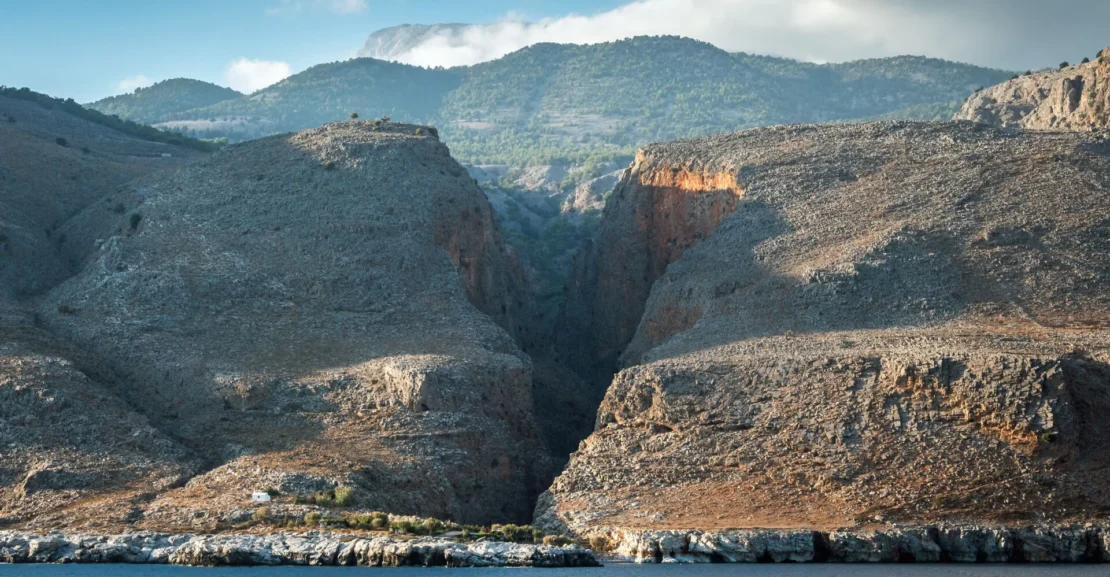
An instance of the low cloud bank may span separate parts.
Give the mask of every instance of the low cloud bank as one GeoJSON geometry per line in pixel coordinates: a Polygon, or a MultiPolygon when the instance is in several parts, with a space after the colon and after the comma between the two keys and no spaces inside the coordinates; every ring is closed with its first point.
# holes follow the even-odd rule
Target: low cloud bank
{"type": "Polygon", "coordinates": [[[919,54],[1010,69],[1048,66],[1062,59],[1080,60],[1110,43],[1104,24],[1110,21],[1110,3],[1103,0],[1062,0],[1051,6],[1039,0],[639,0],[595,15],[574,15],[525,23],[514,17],[495,23],[408,31],[414,35],[404,41],[368,46],[362,54],[423,66],[467,65],[495,59],[526,46],[542,42],[589,44],[642,35],[680,35],[707,41],[726,50],[778,55],[813,61],[839,61],[904,54],[919,54]]]}

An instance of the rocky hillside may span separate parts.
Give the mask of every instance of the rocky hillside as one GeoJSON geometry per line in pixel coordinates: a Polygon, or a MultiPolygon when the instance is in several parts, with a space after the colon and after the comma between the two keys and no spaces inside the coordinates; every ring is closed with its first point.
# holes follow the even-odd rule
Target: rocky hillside
{"type": "Polygon", "coordinates": [[[44,96],[27,93],[15,98],[0,95],[0,524],[30,520],[46,527],[62,523],[85,503],[96,502],[98,523],[107,526],[124,522],[145,494],[172,486],[193,471],[186,449],[156,429],[111,388],[111,373],[92,356],[63,344],[37,325],[32,309],[42,295],[80,269],[106,226],[123,218],[118,195],[119,186],[135,178],[173,169],[201,155],[189,149],[146,140],[74,115],[44,96]]]}
{"type": "Polygon", "coordinates": [[[1085,130],[1110,128],[1110,48],[1102,51],[1095,60],[1072,66],[1063,66],[1060,70],[1020,76],[988,89],[979,91],[970,97],[956,116],[957,120],[968,120],[1006,127],[1018,127],[1037,130],[1085,130]]]}
{"type": "Polygon", "coordinates": [[[622,366],[600,407],[596,430],[573,457],[537,511],[544,523],[590,533],[609,527],[622,529],[821,528],[950,522],[1005,524],[1089,521],[1110,511],[1110,428],[1101,416],[1110,410],[1110,233],[1110,142],[1098,135],[1001,131],[970,123],[928,124],[902,123],[779,127],[649,146],[641,152],[606,206],[598,242],[580,264],[564,323],[590,322],[579,347],[564,345],[581,367],[622,366]]]}
{"type": "Polygon", "coordinates": [[[109,97],[86,105],[94,110],[148,124],[154,124],[175,113],[208,106],[245,96],[237,91],[206,82],[183,78],[177,78],[156,83],[148,87],[136,89],[133,93],[109,97]]]}
{"type": "Polygon", "coordinates": [[[82,272],[53,290],[37,310],[45,325],[62,339],[91,352],[115,375],[118,393],[194,456],[201,473],[176,490],[156,493],[141,511],[141,527],[160,527],[233,521],[251,492],[272,487],[283,494],[308,496],[340,485],[352,489],[351,504],[374,509],[473,522],[526,521],[551,472],[533,416],[530,361],[516,344],[528,340],[527,293],[513,255],[505,249],[488,200],[428,127],[354,120],[232,146],[182,170],[133,183],[115,197],[125,208],[82,272]]]}

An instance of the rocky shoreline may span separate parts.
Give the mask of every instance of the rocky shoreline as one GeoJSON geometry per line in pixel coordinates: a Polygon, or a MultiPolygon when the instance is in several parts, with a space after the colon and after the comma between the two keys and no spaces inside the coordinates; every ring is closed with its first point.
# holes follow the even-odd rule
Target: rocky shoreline
{"type": "Polygon", "coordinates": [[[140,533],[111,536],[98,536],[56,533],[45,535],[17,532],[0,532],[0,563],[67,563],[166,564],[196,566],[274,566],[278,565],[390,567],[409,566],[440,567],[585,567],[600,566],[592,550],[571,546],[563,547],[482,541],[459,543],[443,538],[430,537],[406,540],[389,536],[368,537],[321,532],[256,535],[205,535],[140,533]]]}
{"type": "Polygon", "coordinates": [[[827,532],[804,530],[673,531],[603,529],[592,533],[595,540],[599,538],[609,541],[613,561],[643,563],[752,563],[756,562],[841,563],[943,563],[1110,563],[1110,527],[1082,526],[1055,526],[1020,528],[942,527],[898,528],[871,531],[841,530],[827,532]]]}

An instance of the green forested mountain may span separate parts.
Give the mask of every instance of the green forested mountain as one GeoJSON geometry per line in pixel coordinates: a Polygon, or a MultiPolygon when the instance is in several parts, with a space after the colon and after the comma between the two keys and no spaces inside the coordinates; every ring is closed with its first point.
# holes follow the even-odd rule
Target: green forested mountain
{"type": "Polygon", "coordinates": [[[313,67],[255,94],[194,109],[163,114],[157,121],[195,136],[241,139],[314,126],[358,112],[364,119],[386,115],[398,120],[435,124],[457,158],[465,162],[527,165],[562,159],[574,161],[626,155],[643,143],[781,123],[847,121],[881,118],[931,119],[945,115],[977,88],[1004,81],[1011,73],[933,59],[911,56],[822,65],[772,57],[729,53],[703,42],[674,37],[641,37],[593,45],[538,44],[487,63],[451,69],[428,69],[364,58],[313,67]]]}
{"type": "Polygon", "coordinates": [[[178,78],[159,82],[149,87],[137,89],[132,93],[109,97],[85,106],[109,115],[116,115],[127,119],[150,124],[159,122],[178,112],[204,107],[220,102],[239,98],[244,95],[236,91],[210,83],[186,78],[178,78]]]}
{"type": "MultiPolygon", "coordinates": [[[[13,87],[0,86],[0,96],[34,103],[46,110],[59,110],[75,117],[112,129],[139,139],[184,147],[205,152],[216,150],[221,144],[199,140],[179,133],[160,129],[84,107],[72,99],[55,98],[48,95],[32,91],[25,87],[17,89],[13,87]]],[[[8,117],[7,122],[16,122],[16,118],[8,117]]]]}

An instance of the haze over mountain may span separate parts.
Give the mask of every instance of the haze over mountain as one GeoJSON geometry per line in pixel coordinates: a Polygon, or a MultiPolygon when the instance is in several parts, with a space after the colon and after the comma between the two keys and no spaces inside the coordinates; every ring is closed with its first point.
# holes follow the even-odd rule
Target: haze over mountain
{"type": "Polygon", "coordinates": [[[559,16],[527,18],[513,12],[498,20],[466,24],[402,25],[372,33],[360,54],[424,66],[470,65],[491,60],[527,46],[542,43],[594,44],[643,35],[679,35],[710,42],[728,51],[743,51],[794,58],[812,62],[838,62],[903,54],[920,54],[1002,68],[1037,69],[1090,51],[1104,44],[1104,23],[1110,19],[1110,4],[1096,0],[1062,0],[1053,11],[1037,0],[978,0],[962,2],[927,0],[775,0],[637,0],[603,10],[593,7],[574,13],[571,5],[559,16]]]}

